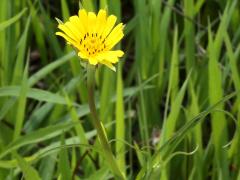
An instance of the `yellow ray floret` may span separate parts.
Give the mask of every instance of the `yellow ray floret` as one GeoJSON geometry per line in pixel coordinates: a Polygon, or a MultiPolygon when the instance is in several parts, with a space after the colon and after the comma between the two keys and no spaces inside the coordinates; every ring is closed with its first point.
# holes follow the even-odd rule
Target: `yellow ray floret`
{"type": "Polygon", "coordinates": [[[84,9],[80,9],[78,15],[72,16],[68,19],[70,20],[65,23],[60,22],[62,21],[58,21],[59,23],[58,28],[63,32],[56,32],[56,34],[64,38],[67,42],[69,44],[75,47],[78,51],[78,55],[83,59],[87,60],[91,65],[103,64],[115,71],[115,67],[112,65],[118,62],[119,58],[123,56],[124,52],[120,50],[111,50],[124,36],[123,32],[124,24],[120,23],[114,27],[117,19],[114,15],[107,16],[107,12],[101,9],[97,15],[93,12],[88,12],[84,9]]]}

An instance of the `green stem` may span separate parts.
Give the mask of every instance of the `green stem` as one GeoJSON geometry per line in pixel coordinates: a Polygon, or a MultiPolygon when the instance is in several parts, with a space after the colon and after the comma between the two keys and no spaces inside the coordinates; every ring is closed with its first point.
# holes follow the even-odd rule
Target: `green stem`
{"type": "Polygon", "coordinates": [[[95,79],[94,74],[95,76],[95,66],[91,65],[88,65],[87,72],[87,77],[88,95],[88,99],[90,111],[92,115],[93,119],[93,124],[95,128],[97,131],[98,137],[100,141],[101,146],[102,146],[105,157],[111,169],[114,174],[116,179],[125,179],[124,175],[123,174],[120,170],[117,164],[114,156],[112,152],[106,136],[105,133],[103,125],[102,125],[100,120],[98,117],[95,104],[94,97],[94,93],[95,79]]]}

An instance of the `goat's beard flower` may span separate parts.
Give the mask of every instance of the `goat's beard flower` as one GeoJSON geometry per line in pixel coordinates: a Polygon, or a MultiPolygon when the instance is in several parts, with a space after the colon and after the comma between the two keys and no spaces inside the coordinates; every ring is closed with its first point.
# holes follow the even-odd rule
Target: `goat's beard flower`
{"type": "Polygon", "coordinates": [[[88,61],[91,65],[103,64],[115,71],[115,67],[112,65],[119,61],[119,58],[123,56],[124,52],[120,50],[110,50],[124,37],[123,30],[124,26],[123,23],[120,23],[114,27],[115,23],[116,23],[117,17],[113,15],[107,16],[107,12],[101,9],[97,15],[93,12],[89,12],[87,13],[85,9],[80,9],[78,15],[72,16],[69,19],[66,23],[62,23],[62,22],[58,20],[59,23],[58,28],[63,32],[56,32],[56,34],[62,37],[66,40],[68,44],[74,46],[78,53],[78,56],[83,59],[88,61]]]}

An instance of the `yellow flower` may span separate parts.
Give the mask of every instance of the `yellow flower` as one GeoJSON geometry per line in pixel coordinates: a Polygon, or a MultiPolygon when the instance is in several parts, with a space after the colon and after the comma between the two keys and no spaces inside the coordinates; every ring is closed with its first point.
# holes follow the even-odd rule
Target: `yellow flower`
{"type": "Polygon", "coordinates": [[[101,9],[97,15],[93,12],[87,12],[83,9],[80,9],[78,15],[72,16],[69,19],[65,24],[58,20],[59,23],[58,28],[63,32],[56,32],[56,35],[62,36],[67,42],[69,44],[75,47],[78,52],[78,56],[79,56],[83,59],[88,60],[90,64],[95,65],[99,64],[103,64],[115,71],[115,67],[112,65],[118,62],[119,58],[123,56],[123,51],[119,50],[110,50],[124,37],[123,30],[124,26],[123,23],[120,23],[114,27],[117,19],[114,15],[107,16],[107,12],[101,9]]]}

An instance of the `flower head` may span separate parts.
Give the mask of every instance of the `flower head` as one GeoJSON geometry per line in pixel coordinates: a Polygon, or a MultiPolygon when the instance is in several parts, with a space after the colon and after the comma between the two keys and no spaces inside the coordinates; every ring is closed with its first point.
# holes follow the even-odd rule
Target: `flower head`
{"type": "Polygon", "coordinates": [[[90,64],[95,65],[99,64],[103,64],[115,71],[113,64],[117,63],[119,59],[118,58],[123,56],[123,51],[119,50],[110,50],[124,37],[123,30],[124,26],[123,23],[120,23],[114,27],[117,19],[114,15],[107,16],[107,12],[101,9],[97,15],[93,12],[87,12],[83,9],[80,9],[78,15],[72,16],[69,19],[66,23],[62,23],[61,21],[57,21],[59,22],[58,28],[63,32],[56,32],[56,35],[62,36],[67,42],[69,44],[75,47],[78,52],[78,56],[79,56],[83,59],[88,60],[90,64]]]}

